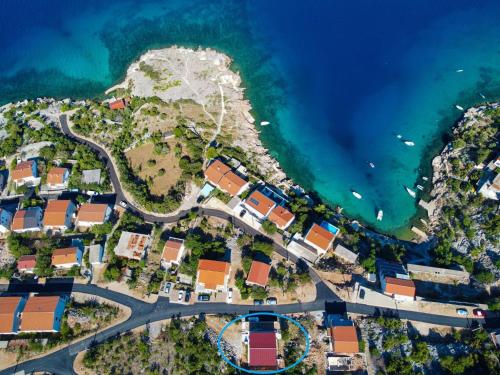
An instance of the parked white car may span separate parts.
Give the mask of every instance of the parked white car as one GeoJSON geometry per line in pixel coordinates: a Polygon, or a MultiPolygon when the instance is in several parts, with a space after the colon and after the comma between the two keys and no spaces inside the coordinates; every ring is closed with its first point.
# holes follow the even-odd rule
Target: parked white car
{"type": "Polygon", "coordinates": [[[184,295],[184,291],[180,290],[178,293],[178,302],[182,302],[184,295]]]}
{"type": "Polygon", "coordinates": [[[233,292],[232,288],[230,288],[228,289],[227,298],[227,303],[232,303],[233,293],[233,292]]]}

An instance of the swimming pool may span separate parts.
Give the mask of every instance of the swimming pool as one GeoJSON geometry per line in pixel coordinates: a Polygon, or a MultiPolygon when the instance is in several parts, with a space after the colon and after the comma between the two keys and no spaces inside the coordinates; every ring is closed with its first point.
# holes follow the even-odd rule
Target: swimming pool
{"type": "Polygon", "coordinates": [[[321,227],[322,227],[335,235],[337,235],[339,231],[339,228],[338,228],[332,224],[328,222],[324,221],[321,223],[321,227]]]}

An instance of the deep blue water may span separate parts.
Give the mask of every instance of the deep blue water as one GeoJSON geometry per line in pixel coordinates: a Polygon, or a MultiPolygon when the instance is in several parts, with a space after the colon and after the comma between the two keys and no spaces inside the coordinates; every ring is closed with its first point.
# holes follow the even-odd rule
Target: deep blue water
{"type": "Polygon", "coordinates": [[[500,96],[500,2],[491,0],[474,1],[466,0],[374,1],[370,0],[305,2],[301,1],[149,1],[15,0],[0,2],[0,103],[36,96],[81,97],[101,95],[105,89],[122,78],[129,63],[147,49],[174,45],[214,47],[230,55],[242,76],[257,119],[271,121],[272,125],[262,128],[263,140],[290,176],[307,188],[313,189],[330,203],[342,205],[346,211],[384,230],[394,232],[406,227],[417,211],[416,202],[404,190],[403,185],[413,186],[423,182],[418,176],[429,175],[429,155],[441,147],[440,137],[460,116],[455,104],[466,107],[482,100],[479,93],[492,100],[500,96]],[[400,134],[416,143],[415,147],[406,147],[395,137],[400,134]],[[376,223],[376,208],[384,209],[384,221],[376,223]],[[363,194],[363,200],[354,199],[351,189],[363,194]],[[375,163],[376,169],[369,168],[368,161],[375,163]]]}

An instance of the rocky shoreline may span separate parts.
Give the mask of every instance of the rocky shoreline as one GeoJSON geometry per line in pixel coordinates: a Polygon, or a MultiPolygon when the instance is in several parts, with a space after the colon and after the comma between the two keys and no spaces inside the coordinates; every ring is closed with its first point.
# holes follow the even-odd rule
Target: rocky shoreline
{"type": "MultiPolygon", "coordinates": [[[[432,179],[432,183],[433,187],[430,193],[431,200],[428,202],[431,209],[428,211],[429,215],[429,219],[428,223],[430,228],[434,230],[438,229],[439,219],[449,194],[449,190],[446,185],[446,181],[450,173],[452,167],[450,161],[453,158],[459,156],[462,150],[454,150],[449,143],[444,148],[440,154],[433,158],[432,163],[433,174],[432,179]]],[[[489,120],[484,116],[487,109],[500,107],[500,103],[494,103],[492,104],[469,108],[464,114],[462,119],[458,123],[452,130],[452,138],[454,138],[460,133],[468,128],[486,123],[489,120]]]]}
{"type": "Polygon", "coordinates": [[[278,161],[272,157],[261,141],[254,119],[251,114],[252,106],[244,96],[244,90],[240,75],[230,69],[232,60],[226,55],[211,49],[200,49],[196,50],[174,46],[169,48],[148,51],[128,67],[126,76],[123,82],[107,90],[106,94],[110,94],[117,90],[127,90],[132,96],[145,97],[157,96],[166,103],[187,100],[191,100],[201,105],[217,126],[217,134],[232,146],[237,146],[241,148],[258,168],[261,173],[269,182],[282,187],[289,187],[291,182],[279,165],[278,161]]]}

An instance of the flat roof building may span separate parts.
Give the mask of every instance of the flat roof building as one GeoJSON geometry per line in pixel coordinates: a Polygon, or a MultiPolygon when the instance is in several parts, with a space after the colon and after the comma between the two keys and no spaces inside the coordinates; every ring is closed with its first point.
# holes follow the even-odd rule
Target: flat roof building
{"type": "Polygon", "coordinates": [[[139,260],[143,259],[151,243],[151,236],[143,234],[135,233],[131,232],[123,231],[121,235],[118,243],[115,249],[115,254],[120,257],[131,259],[139,260]]]}

